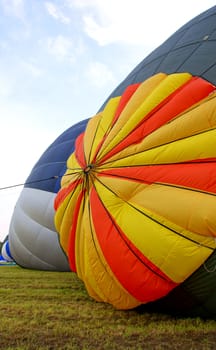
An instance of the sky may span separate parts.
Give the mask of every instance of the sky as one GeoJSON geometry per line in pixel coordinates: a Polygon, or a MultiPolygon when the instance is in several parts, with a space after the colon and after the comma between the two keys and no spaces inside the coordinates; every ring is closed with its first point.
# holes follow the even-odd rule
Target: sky
{"type": "Polygon", "coordinates": [[[94,115],[109,95],[139,62],[183,25],[197,15],[215,5],[215,0],[188,0],[186,6],[184,1],[162,0],[67,0],[0,0],[0,150],[1,159],[0,186],[0,242],[8,235],[12,213],[23,187],[19,186],[5,189],[6,187],[23,184],[40,156],[57,137],[69,127],[84,119],[94,115]]]}

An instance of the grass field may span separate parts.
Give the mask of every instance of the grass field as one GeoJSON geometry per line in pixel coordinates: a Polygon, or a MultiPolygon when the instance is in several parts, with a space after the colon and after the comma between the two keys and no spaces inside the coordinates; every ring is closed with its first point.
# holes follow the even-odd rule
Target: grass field
{"type": "Polygon", "coordinates": [[[210,320],[204,321],[199,318],[189,319],[176,319],[166,315],[143,313],[135,311],[121,311],[115,310],[109,305],[96,302],[89,298],[81,281],[79,281],[75,274],[68,272],[47,272],[22,269],[16,266],[0,267],[0,349],[32,350],[77,349],[111,350],[116,349],[158,349],[180,349],[184,350],[193,349],[216,349],[216,321],[210,320]]]}

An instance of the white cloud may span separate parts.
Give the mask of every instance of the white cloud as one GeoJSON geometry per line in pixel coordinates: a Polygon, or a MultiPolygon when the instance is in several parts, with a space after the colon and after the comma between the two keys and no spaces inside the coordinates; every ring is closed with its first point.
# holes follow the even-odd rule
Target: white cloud
{"type": "Polygon", "coordinates": [[[11,15],[19,18],[22,19],[24,18],[24,0],[1,0],[1,1],[4,11],[7,15],[11,15]]]}
{"type": "Polygon", "coordinates": [[[85,26],[85,30],[88,35],[88,36],[97,41],[98,44],[102,46],[110,43],[114,41],[118,41],[118,37],[117,39],[118,33],[115,37],[113,34],[113,28],[112,28],[108,26],[104,26],[96,22],[96,20],[92,17],[88,15],[84,16],[83,17],[84,24],[85,26]]]}
{"type": "Polygon", "coordinates": [[[42,76],[43,74],[43,70],[41,69],[35,64],[31,62],[22,62],[22,65],[26,71],[30,73],[31,75],[32,76],[36,78],[42,76]]]}
{"type": "Polygon", "coordinates": [[[96,87],[103,87],[107,85],[111,82],[115,82],[115,80],[114,76],[112,72],[105,64],[98,62],[93,62],[89,64],[86,71],[86,75],[91,84],[92,85],[96,87]]]}
{"type": "Polygon", "coordinates": [[[63,60],[61,59],[66,59],[73,60],[74,56],[73,58],[72,50],[73,46],[72,40],[64,36],[60,35],[57,36],[52,38],[48,38],[47,43],[47,45],[49,53],[53,55],[58,59],[63,60]]]}
{"type": "Polygon", "coordinates": [[[55,19],[61,21],[62,23],[69,24],[70,22],[70,18],[64,15],[64,13],[55,5],[51,2],[45,2],[45,6],[50,16],[51,16],[55,19]]]}
{"type": "Polygon", "coordinates": [[[97,6],[97,4],[102,0],[96,1],[98,0],[65,0],[65,3],[70,7],[76,6],[77,7],[84,8],[88,7],[97,6]]]}
{"type": "Polygon", "coordinates": [[[204,2],[201,0],[197,0],[194,8],[194,1],[187,1],[187,10],[184,3],[166,0],[162,1],[152,0],[147,3],[142,0],[102,0],[67,0],[68,6],[76,6],[82,13],[82,17],[86,34],[97,42],[100,46],[118,42],[122,42],[127,44],[152,46],[153,42],[154,47],[170,36],[177,29],[195,16],[204,11],[215,4],[213,0],[208,0],[204,2]],[[171,15],[167,16],[168,9],[171,15]],[[164,17],[164,26],[163,24],[164,17]]]}
{"type": "Polygon", "coordinates": [[[48,52],[56,58],[57,60],[62,61],[67,61],[70,63],[74,63],[77,59],[78,56],[82,56],[86,50],[86,46],[81,38],[76,38],[76,42],[69,37],[62,35],[58,35],[55,37],[48,37],[48,38],[44,40],[40,40],[40,44],[44,46],[45,45],[48,52]]]}

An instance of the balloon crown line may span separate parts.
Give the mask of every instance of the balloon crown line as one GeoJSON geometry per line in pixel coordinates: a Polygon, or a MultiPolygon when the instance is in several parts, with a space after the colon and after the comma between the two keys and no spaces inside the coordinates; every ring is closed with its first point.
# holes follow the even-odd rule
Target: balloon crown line
{"type": "Polygon", "coordinates": [[[9,189],[17,187],[39,183],[45,181],[54,180],[67,176],[69,176],[75,173],[74,172],[75,171],[81,172],[79,171],[81,170],[86,174],[87,174],[94,168],[94,164],[88,164],[84,169],[70,169],[74,171],[73,172],[69,173],[61,175],[55,175],[45,178],[43,178],[36,180],[22,183],[10,185],[2,187],[0,187],[0,191],[9,189]]]}
{"type": "Polygon", "coordinates": [[[63,177],[64,176],[68,176],[74,174],[72,173],[67,173],[69,174],[60,175],[56,175],[45,178],[43,178],[36,180],[22,183],[16,184],[11,185],[3,187],[0,187],[0,191],[22,186],[34,184],[39,183],[44,181],[55,180],[63,177]]]}

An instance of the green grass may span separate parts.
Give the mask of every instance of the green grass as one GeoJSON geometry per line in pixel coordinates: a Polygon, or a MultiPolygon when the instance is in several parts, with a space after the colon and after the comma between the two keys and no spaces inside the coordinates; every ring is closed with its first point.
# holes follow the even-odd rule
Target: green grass
{"type": "Polygon", "coordinates": [[[22,269],[16,266],[0,267],[0,349],[26,350],[83,349],[105,350],[124,349],[155,349],[159,350],[166,349],[180,349],[184,350],[193,349],[216,349],[216,322],[212,320],[206,321],[199,318],[189,319],[176,319],[166,315],[146,313],[139,313],[135,310],[127,311],[118,311],[109,305],[95,302],[88,296],[82,283],[75,274],[68,272],[47,272],[22,269]]]}

